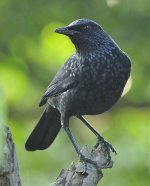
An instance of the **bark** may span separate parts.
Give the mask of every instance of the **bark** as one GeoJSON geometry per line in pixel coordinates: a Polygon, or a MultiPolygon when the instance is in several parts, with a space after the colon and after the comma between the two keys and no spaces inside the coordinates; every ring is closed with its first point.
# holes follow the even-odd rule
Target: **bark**
{"type": "Polygon", "coordinates": [[[0,129],[0,139],[2,143],[1,142],[0,163],[0,186],[21,186],[21,182],[20,180],[19,173],[18,164],[15,151],[15,145],[12,139],[12,136],[8,127],[4,126],[1,126],[0,129]]]}
{"type": "Polygon", "coordinates": [[[72,163],[69,168],[65,169],[62,170],[54,183],[50,184],[50,186],[96,186],[103,176],[102,171],[102,169],[111,168],[112,168],[113,164],[113,162],[112,160],[108,162],[108,161],[106,149],[103,145],[102,147],[97,149],[93,148],[91,152],[91,154],[88,150],[87,146],[84,146],[81,151],[82,154],[87,158],[95,162],[97,166],[96,166],[93,164],[86,162],[86,164],[82,162],[78,161],[77,163],[72,163]]]}
{"type": "MultiPolygon", "coordinates": [[[[103,146],[97,149],[93,148],[91,152],[89,152],[87,146],[84,146],[81,151],[82,154],[93,162],[95,162],[94,164],[92,163],[86,162],[86,163],[79,161],[75,163],[72,163],[69,168],[65,169],[62,170],[54,183],[50,184],[50,186],[96,186],[103,176],[102,171],[102,169],[111,168],[112,168],[113,164],[112,160],[108,162],[107,151],[106,153],[106,148],[103,146]]],[[[18,163],[17,160],[15,151],[15,147],[10,130],[6,127],[2,127],[0,131],[0,137],[2,140],[1,150],[0,155],[0,186],[21,186],[21,181],[19,175],[18,163]]]]}

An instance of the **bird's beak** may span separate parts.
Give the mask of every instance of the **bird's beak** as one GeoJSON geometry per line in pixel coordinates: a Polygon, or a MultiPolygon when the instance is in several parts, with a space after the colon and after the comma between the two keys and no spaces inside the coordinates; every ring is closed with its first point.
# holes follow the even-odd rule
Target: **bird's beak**
{"type": "Polygon", "coordinates": [[[54,31],[57,33],[62,34],[69,36],[71,36],[79,32],[74,30],[69,29],[69,27],[61,27],[63,28],[58,28],[54,31]]]}

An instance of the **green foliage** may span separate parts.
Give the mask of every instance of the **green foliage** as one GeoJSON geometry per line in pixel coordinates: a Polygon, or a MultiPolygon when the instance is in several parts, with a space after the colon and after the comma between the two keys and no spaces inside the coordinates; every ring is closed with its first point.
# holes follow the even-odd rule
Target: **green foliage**
{"type": "MultiPolygon", "coordinates": [[[[149,143],[150,105],[150,61],[149,63],[150,53],[149,33],[150,29],[150,5],[149,0],[106,0],[102,1],[96,0],[71,0],[73,1],[65,0],[29,0],[12,0],[1,0],[0,4],[0,98],[1,102],[0,107],[0,124],[4,123],[8,123],[12,132],[16,147],[20,168],[23,185],[28,186],[38,186],[47,185],[53,181],[63,167],[67,167],[71,161],[77,159],[76,155],[64,132],[62,131],[50,149],[40,152],[29,152],[25,151],[24,144],[27,138],[37,121],[42,110],[38,108],[38,103],[45,88],[68,57],[75,49],[67,37],[54,33],[55,28],[65,25],[78,18],[89,18],[95,20],[100,23],[105,30],[110,34],[123,50],[127,52],[132,61],[132,78],[128,87],[130,90],[126,96],[122,98],[114,108],[101,116],[87,117],[94,127],[104,135],[116,148],[118,154],[114,159],[115,165],[112,170],[105,170],[101,185],[114,186],[148,186],[150,168],[149,165],[149,154],[150,142],[149,143]]],[[[96,138],[77,120],[71,120],[71,127],[80,145],[87,144],[94,145],[96,138]]]]}

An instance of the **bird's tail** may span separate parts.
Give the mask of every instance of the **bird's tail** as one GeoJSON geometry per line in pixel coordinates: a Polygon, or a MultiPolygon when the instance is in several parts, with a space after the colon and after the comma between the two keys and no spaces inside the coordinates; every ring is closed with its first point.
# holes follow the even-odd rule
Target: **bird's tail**
{"type": "Polygon", "coordinates": [[[61,127],[60,116],[60,115],[59,111],[50,106],[48,106],[44,112],[36,126],[30,135],[25,145],[26,150],[31,151],[39,150],[43,150],[47,148],[51,145],[58,133],[61,127]]]}

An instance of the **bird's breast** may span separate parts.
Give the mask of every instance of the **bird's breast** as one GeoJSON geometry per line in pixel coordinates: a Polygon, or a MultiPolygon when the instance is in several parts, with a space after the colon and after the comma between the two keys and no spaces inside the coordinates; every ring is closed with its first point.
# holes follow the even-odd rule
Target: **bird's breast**
{"type": "Polygon", "coordinates": [[[121,69],[123,68],[118,69],[114,66],[115,67],[106,67],[102,69],[94,68],[93,66],[93,69],[88,67],[85,68],[84,71],[89,73],[84,73],[83,79],[81,79],[77,87],[70,91],[70,92],[72,99],[71,105],[77,109],[73,109],[73,110],[77,110],[82,113],[78,113],[80,114],[99,114],[104,112],[114,105],[122,94],[123,90],[129,75],[129,71],[125,70],[121,69]]]}
{"type": "Polygon", "coordinates": [[[121,95],[123,91],[124,87],[129,76],[130,68],[123,64],[120,58],[114,57],[113,59],[111,56],[107,57],[103,58],[94,58],[93,60],[89,60],[81,61],[78,65],[76,69],[75,74],[77,76],[78,82],[75,87],[62,94],[61,105],[63,105],[62,111],[63,110],[67,109],[71,116],[72,115],[96,114],[99,114],[105,112],[115,104],[121,95]]]}

